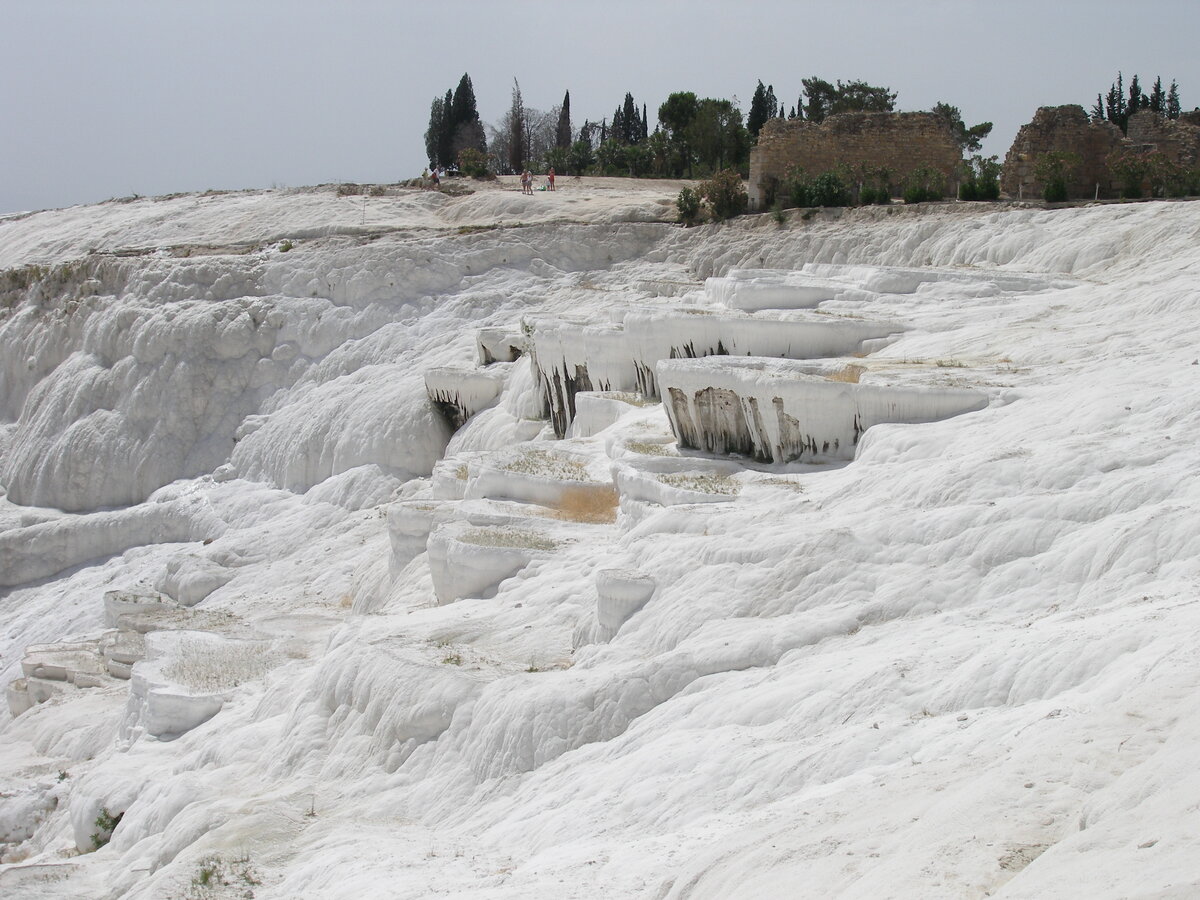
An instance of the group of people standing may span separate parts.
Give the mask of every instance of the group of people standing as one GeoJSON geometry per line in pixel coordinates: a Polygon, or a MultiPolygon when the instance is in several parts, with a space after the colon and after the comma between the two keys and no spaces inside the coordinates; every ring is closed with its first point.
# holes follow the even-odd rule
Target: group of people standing
{"type": "MultiPolygon", "coordinates": [[[[521,179],[522,193],[532,195],[534,177],[527,168],[521,175],[521,179]]],[[[550,191],[555,191],[555,170],[551,167],[548,171],[546,189],[550,191]]]]}

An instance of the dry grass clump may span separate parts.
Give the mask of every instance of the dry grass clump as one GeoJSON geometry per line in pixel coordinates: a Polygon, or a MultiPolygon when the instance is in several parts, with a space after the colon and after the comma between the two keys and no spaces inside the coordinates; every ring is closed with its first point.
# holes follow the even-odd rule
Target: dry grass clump
{"type": "Polygon", "coordinates": [[[619,498],[617,490],[611,485],[571,488],[564,491],[557,509],[557,517],[578,522],[603,524],[615,523],[619,498]]]}
{"type": "Polygon", "coordinates": [[[282,661],[279,654],[258,642],[214,643],[207,641],[184,639],[177,645],[175,658],[161,670],[165,677],[193,691],[214,693],[228,690],[243,683],[257,680],[282,661]]]}
{"type": "Polygon", "coordinates": [[[862,373],[866,371],[866,367],[853,364],[849,364],[841,369],[826,376],[827,380],[838,382],[851,383],[859,383],[862,373]]]}
{"type": "Polygon", "coordinates": [[[505,471],[563,481],[587,482],[592,480],[585,464],[575,459],[536,448],[527,450],[519,457],[502,466],[505,471]]]}
{"type": "Polygon", "coordinates": [[[712,473],[692,472],[680,472],[678,473],[664,473],[657,476],[659,481],[670,486],[682,489],[706,494],[735,496],[740,493],[741,483],[730,476],[712,473]]]}
{"type": "Polygon", "coordinates": [[[495,527],[480,527],[462,533],[458,538],[460,542],[490,547],[539,550],[548,551],[557,548],[557,543],[539,534],[521,529],[506,529],[495,527]]]}
{"type": "Polygon", "coordinates": [[[628,450],[639,455],[660,456],[678,457],[680,453],[667,443],[637,440],[629,440],[624,443],[624,447],[628,450]]]}

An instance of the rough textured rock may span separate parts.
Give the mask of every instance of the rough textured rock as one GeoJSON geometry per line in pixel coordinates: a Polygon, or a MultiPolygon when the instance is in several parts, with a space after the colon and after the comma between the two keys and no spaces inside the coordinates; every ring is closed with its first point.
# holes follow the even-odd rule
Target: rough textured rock
{"type": "Polygon", "coordinates": [[[844,113],[832,116],[820,123],[797,120],[772,119],[763,127],[750,158],[749,198],[752,208],[762,208],[765,188],[774,179],[782,179],[790,166],[799,166],[813,176],[843,166],[887,167],[899,181],[914,169],[927,166],[946,173],[946,196],[953,196],[957,189],[956,180],[961,160],[961,152],[945,119],[931,113],[908,112],[904,113],[844,113]]]}

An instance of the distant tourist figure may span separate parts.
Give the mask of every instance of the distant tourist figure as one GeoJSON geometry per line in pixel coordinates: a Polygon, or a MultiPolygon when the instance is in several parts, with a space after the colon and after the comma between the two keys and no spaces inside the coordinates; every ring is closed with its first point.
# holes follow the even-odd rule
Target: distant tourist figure
{"type": "Polygon", "coordinates": [[[548,189],[551,191],[555,191],[555,171],[553,167],[551,167],[548,172],[548,189]]]}
{"type": "Polygon", "coordinates": [[[431,171],[431,175],[432,189],[438,189],[440,186],[440,181],[438,171],[438,167],[434,166],[431,171]]]}
{"type": "Polygon", "coordinates": [[[526,194],[532,195],[533,192],[532,187],[532,175],[527,169],[522,172],[522,192],[526,194]]]}

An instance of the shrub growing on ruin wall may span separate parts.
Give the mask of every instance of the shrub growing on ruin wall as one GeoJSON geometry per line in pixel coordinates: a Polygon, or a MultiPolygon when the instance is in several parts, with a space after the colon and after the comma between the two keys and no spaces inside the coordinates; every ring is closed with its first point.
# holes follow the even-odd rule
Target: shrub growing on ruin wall
{"type": "Polygon", "coordinates": [[[994,201],[999,199],[1000,191],[999,179],[1001,168],[996,156],[986,157],[974,155],[964,165],[964,180],[960,188],[959,199],[965,201],[994,201]]]}
{"type": "Polygon", "coordinates": [[[844,178],[836,172],[824,172],[810,179],[802,168],[793,166],[789,169],[784,182],[787,194],[792,206],[805,208],[822,207],[838,207],[850,205],[852,196],[844,178]]]}
{"type": "Polygon", "coordinates": [[[1061,202],[1068,199],[1067,185],[1082,165],[1082,158],[1075,152],[1054,150],[1042,154],[1035,167],[1035,176],[1043,185],[1043,197],[1046,202],[1061,202]]]}
{"type": "Polygon", "coordinates": [[[1140,198],[1143,192],[1142,187],[1149,170],[1148,159],[1146,155],[1127,149],[1121,149],[1111,152],[1105,160],[1111,176],[1120,184],[1120,195],[1122,199],[1133,199],[1140,198]]]}
{"type": "Polygon", "coordinates": [[[945,196],[944,186],[947,178],[943,173],[929,166],[922,166],[911,171],[906,178],[904,183],[903,196],[905,202],[910,204],[940,200],[945,196]]]}

